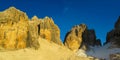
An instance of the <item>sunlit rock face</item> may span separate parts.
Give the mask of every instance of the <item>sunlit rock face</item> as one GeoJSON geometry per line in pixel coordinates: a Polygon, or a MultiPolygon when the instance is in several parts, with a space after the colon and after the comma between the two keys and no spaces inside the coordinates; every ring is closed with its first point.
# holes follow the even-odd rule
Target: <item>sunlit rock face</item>
{"type": "Polygon", "coordinates": [[[6,11],[0,12],[0,49],[16,49],[25,48],[27,45],[27,41],[26,43],[28,36],[28,26],[29,26],[28,22],[28,18],[26,14],[24,12],[20,11],[13,7],[9,7],[11,8],[4,10],[6,11]]]}
{"type": "Polygon", "coordinates": [[[11,50],[16,49],[20,49],[28,47],[32,47],[36,49],[38,49],[40,45],[38,42],[38,38],[41,37],[49,41],[50,42],[55,42],[56,44],[63,45],[60,39],[60,31],[58,27],[54,22],[52,19],[53,18],[46,17],[42,19],[40,19],[36,16],[32,17],[32,19],[29,19],[27,15],[23,12],[13,7],[9,7],[11,8],[4,10],[6,11],[0,12],[0,49],[6,49],[11,50]]]}
{"type": "Polygon", "coordinates": [[[42,19],[40,19],[35,16],[31,19],[31,23],[32,22],[34,23],[32,25],[36,26],[32,29],[36,30],[36,34],[38,34],[34,37],[38,36],[43,38],[49,41],[49,42],[53,42],[59,44],[59,45],[63,45],[60,38],[60,31],[58,27],[54,22],[52,19],[53,18],[46,17],[42,19]],[[35,27],[36,27],[36,28],[35,29],[35,27]]]}
{"type": "Polygon", "coordinates": [[[119,17],[116,23],[115,22],[115,26],[114,29],[107,33],[106,42],[105,44],[110,43],[111,43],[112,46],[110,47],[120,47],[120,42],[119,44],[120,40],[120,17],[119,17]]]}
{"type": "Polygon", "coordinates": [[[38,27],[39,23],[40,22],[36,20],[38,19],[37,16],[35,16],[30,20],[29,21],[29,26],[28,39],[29,41],[28,42],[29,44],[27,45],[36,49],[38,49],[40,45],[38,42],[39,35],[38,34],[38,30],[41,28],[38,27]]]}
{"type": "Polygon", "coordinates": [[[96,39],[95,31],[92,29],[87,29],[87,26],[84,24],[79,24],[81,25],[77,25],[73,27],[70,31],[70,32],[67,33],[65,39],[64,43],[66,47],[67,47],[71,50],[73,51],[77,51],[79,48],[84,50],[88,50],[89,48],[89,46],[101,46],[101,41],[96,39]]]}
{"type": "Polygon", "coordinates": [[[82,25],[77,25],[72,28],[66,35],[64,43],[66,47],[67,47],[71,50],[73,51],[77,51],[81,45],[82,41],[82,35],[86,28],[86,25],[84,24],[80,24],[82,25]]]}

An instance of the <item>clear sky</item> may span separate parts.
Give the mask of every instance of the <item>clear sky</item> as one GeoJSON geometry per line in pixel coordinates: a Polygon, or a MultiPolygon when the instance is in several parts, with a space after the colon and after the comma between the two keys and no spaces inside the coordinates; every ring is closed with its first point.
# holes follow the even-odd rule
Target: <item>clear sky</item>
{"type": "Polygon", "coordinates": [[[22,11],[26,12],[29,17],[30,18],[35,15],[36,15],[40,18],[42,18],[46,16],[52,17],[54,20],[54,21],[59,27],[61,31],[61,38],[63,42],[66,33],[75,25],[82,24],[80,23],[85,23],[88,27],[90,29],[95,29],[97,37],[98,38],[99,38],[103,41],[101,42],[105,42],[106,38],[106,33],[112,29],[114,28],[114,24],[118,18],[118,17],[120,14],[120,0],[0,0],[0,11],[1,11],[8,8],[8,7],[13,6],[14,6],[18,9],[22,10],[22,11]]]}

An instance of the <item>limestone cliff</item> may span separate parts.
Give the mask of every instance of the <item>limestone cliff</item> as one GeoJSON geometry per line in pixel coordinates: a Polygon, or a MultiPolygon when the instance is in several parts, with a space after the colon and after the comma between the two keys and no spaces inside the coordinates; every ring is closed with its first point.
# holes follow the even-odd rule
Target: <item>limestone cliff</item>
{"type": "Polygon", "coordinates": [[[38,37],[40,37],[44,38],[49,41],[51,42],[51,41],[56,43],[60,45],[62,45],[62,43],[60,39],[60,31],[58,27],[54,22],[52,19],[53,18],[46,17],[43,19],[38,19],[37,16],[35,16],[30,20],[27,15],[23,12],[13,7],[9,7],[11,8],[4,10],[6,11],[0,12],[0,49],[10,49],[8,50],[15,49],[19,49],[29,47],[35,47],[33,48],[37,49],[39,48],[38,37]]]}
{"type": "Polygon", "coordinates": [[[23,12],[19,10],[15,9],[17,8],[11,7],[10,8],[5,10],[6,11],[0,12],[0,49],[16,49],[25,48],[27,45],[27,41],[26,43],[28,36],[28,34],[27,36],[28,32],[28,28],[29,24],[28,23],[28,19],[27,15],[23,12]]]}
{"type": "Polygon", "coordinates": [[[98,39],[96,39],[95,31],[92,29],[87,29],[87,26],[85,24],[81,24],[81,25],[74,26],[71,30],[71,31],[66,34],[65,41],[64,42],[65,46],[66,46],[73,51],[76,51],[80,48],[86,50],[90,49],[89,48],[89,46],[93,46],[98,45],[96,46],[101,46],[101,41],[98,39]]]}
{"type": "Polygon", "coordinates": [[[35,16],[31,19],[31,21],[30,21],[32,24],[31,25],[36,26],[33,29],[37,31],[35,32],[37,36],[34,36],[36,37],[38,36],[43,38],[49,41],[49,42],[54,42],[60,45],[63,45],[60,38],[60,31],[57,25],[54,23],[54,21],[52,20],[52,18],[49,18],[49,17],[45,17],[46,18],[40,19],[37,16],[35,16]],[[36,27],[36,28],[35,28],[36,27]]]}
{"type": "Polygon", "coordinates": [[[67,33],[64,41],[65,46],[72,50],[73,51],[77,51],[81,45],[82,41],[83,43],[82,36],[82,35],[86,28],[86,25],[84,24],[80,24],[82,25],[77,25],[73,27],[70,31],[70,32],[67,33]]]}

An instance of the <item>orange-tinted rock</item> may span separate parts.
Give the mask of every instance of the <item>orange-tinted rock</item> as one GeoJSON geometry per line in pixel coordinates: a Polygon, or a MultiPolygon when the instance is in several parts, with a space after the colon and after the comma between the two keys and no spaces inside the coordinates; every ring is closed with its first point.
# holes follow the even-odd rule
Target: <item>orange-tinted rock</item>
{"type": "Polygon", "coordinates": [[[50,42],[54,42],[60,45],[63,45],[60,38],[60,31],[58,27],[54,22],[52,19],[53,18],[46,17],[42,19],[40,19],[35,16],[34,16],[31,21],[34,21],[37,25],[35,26],[38,26],[34,29],[38,30],[35,32],[39,35],[38,36],[43,38],[49,41],[50,42]]]}
{"type": "Polygon", "coordinates": [[[77,51],[81,45],[82,41],[82,35],[86,28],[86,25],[85,24],[81,24],[81,25],[74,26],[70,31],[70,32],[67,33],[65,39],[64,43],[66,47],[67,47],[73,51],[77,51]]]}
{"type": "Polygon", "coordinates": [[[20,11],[13,7],[10,7],[10,8],[2,12],[0,12],[0,48],[11,49],[16,49],[25,48],[27,43],[26,40],[27,42],[27,38],[28,36],[27,37],[28,32],[27,34],[28,30],[28,18],[26,14],[24,12],[20,11]]]}
{"type": "Polygon", "coordinates": [[[95,31],[90,29],[87,29],[86,25],[85,24],[81,24],[81,25],[74,26],[70,31],[70,32],[67,33],[65,39],[64,43],[66,47],[67,47],[71,50],[73,51],[77,51],[79,48],[84,50],[88,50],[89,48],[89,46],[93,46],[98,45],[96,46],[101,46],[101,41],[96,39],[95,31]]]}

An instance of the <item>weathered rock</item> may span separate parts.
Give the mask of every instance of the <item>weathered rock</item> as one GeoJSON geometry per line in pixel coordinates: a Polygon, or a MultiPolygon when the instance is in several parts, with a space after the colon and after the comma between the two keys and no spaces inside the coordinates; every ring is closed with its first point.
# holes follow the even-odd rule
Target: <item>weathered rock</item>
{"type": "Polygon", "coordinates": [[[10,7],[10,8],[2,12],[0,12],[0,49],[3,49],[1,48],[6,49],[16,49],[25,48],[27,43],[26,40],[27,42],[28,34],[27,36],[28,32],[28,24],[29,26],[28,22],[28,18],[26,14],[24,12],[20,11],[13,7],[10,7]]]}
{"type": "Polygon", "coordinates": [[[83,40],[83,42],[87,44],[88,45],[94,46],[96,41],[96,37],[95,32],[92,28],[92,30],[87,30],[89,29],[85,30],[85,31],[82,36],[83,40]]]}
{"type": "Polygon", "coordinates": [[[120,42],[119,44],[120,40],[120,17],[119,17],[116,23],[115,22],[115,26],[114,29],[107,33],[106,42],[105,44],[110,43],[111,43],[112,47],[114,46],[115,47],[120,47],[120,42]]]}
{"type": "Polygon", "coordinates": [[[37,30],[41,29],[39,27],[39,21],[36,21],[36,19],[38,19],[35,15],[30,22],[29,20],[29,27],[28,38],[29,42],[28,40],[28,46],[32,47],[36,49],[37,49],[41,46],[40,45],[38,42],[39,34],[38,36],[39,31],[37,30]]]}
{"type": "Polygon", "coordinates": [[[74,26],[71,30],[71,31],[67,33],[64,41],[65,46],[66,46],[73,51],[77,51],[79,48],[84,50],[88,50],[89,48],[89,46],[93,46],[98,45],[96,46],[101,46],[101,41],[100,40],[96,40],[96,38],[95,31],[91,29],[87,29],[86,25],[85,24],[81,24],[81,25],[74,26]]]}
{"type": "Polygon", "coordinates": [[[77,51],[81,45],[82,41],[82,35],[86,28],[86,25],[85,24],[81,24],[81,25],[74,26],[70,31],[70,32],[67,33],[64,41],[65,46],[72,50],[73,51],[77,51]]]}
{"type": "Polygon", "coordinates": [[[101,46],[101,42],[100,39],[96,39],[96,35],[94,29],[87,29],[83,32],[82,36],[83,40],[81,47],[80,45],[80,48],[85,50],[89,50],[89,46],[101,46]]]}
{"type": "Polygon", "coordinates": [[[33,24],[30,24],[34,27],[30,27],[34,30],[35,34],[35,37],[39,36],[40,37],[41,37],[49,41],[50,42],[54,42],[60,45],[63,45],[60,38],[60,31],[58,27],[54,22],[52,19],[53,18],[46,17],[42,19],[37,18],[37,16],[35,16],[31,19],[31,23],[33,24]],[[36,35],[37,35],[37,36],[36,36],[36,35]]]}

